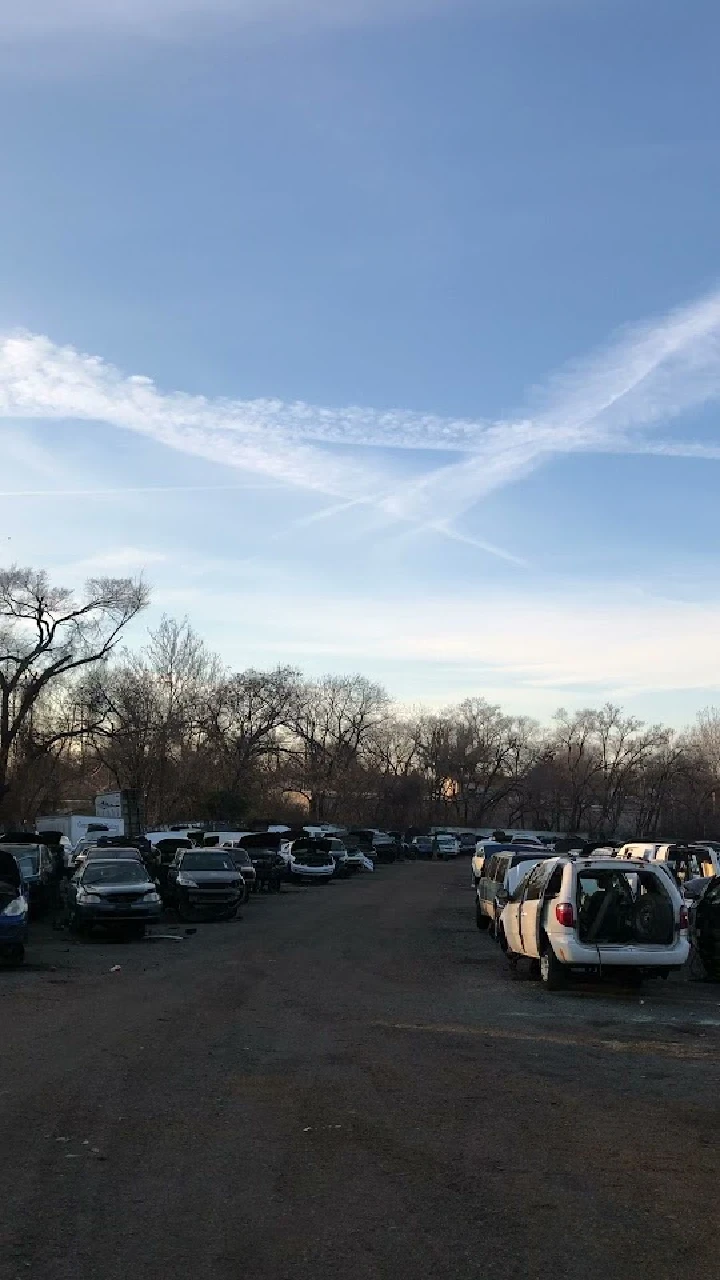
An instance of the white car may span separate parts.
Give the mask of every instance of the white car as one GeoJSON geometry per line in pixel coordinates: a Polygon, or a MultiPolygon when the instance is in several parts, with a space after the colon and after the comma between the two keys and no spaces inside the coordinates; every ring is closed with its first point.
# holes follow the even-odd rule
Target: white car
{"type": "Polygon", "coordinates": [[[514,854],[528,850],[528,857],[532,857],[534,852],[538,852],[545,856],[550,856],[543,846],[534,841],[516,840],[499,843],[492,839],[482,839],[477,842],[475,852],[471,861],[471,887],[476,891],[479,883],[485,872],[486,865],[495,853],[509,852],[514,854]]]}
{"type": "Polygon", "coordinates": [[[287,873],[289,880],[330,880],[335,872],[335,861],[331,851],[318,848],[314,840],[294,840],[288,855],[287,873]]]}
{"type": "Polygon", "coordinates": [[[439,859],[444,860],[457,857],[460,849],[460,843],[457,837],[453,835],[441,833],[437,834],[433,837],[433,844],[436,854],[439,859]]]}
{"type": "Polygon", "coordinates": [[[632,968],[637,976],[666,976],[686,963],[689,951],[687,908],[669,870],[662,864],[640,860],[619,862],[613,858],[560,856],[544,860],[524,879],[501,911],[499,930],[500,941],[512,965],[521,956],[539,962],[540,976],[549,990],[561,988],[570,969],[601,971],[608,968],[632,968]]]}

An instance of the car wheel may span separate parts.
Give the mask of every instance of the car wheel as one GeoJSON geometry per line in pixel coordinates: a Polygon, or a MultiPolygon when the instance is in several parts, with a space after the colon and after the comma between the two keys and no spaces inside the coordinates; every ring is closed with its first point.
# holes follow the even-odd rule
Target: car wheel
{"type": "Polygon", "coordinates": [[[566,975],[565,967],[557,958],[549,942],[545,939],[540,959],[540,979],[548,991],[558,991],[565,985],[566,975]]]}
{"type": "Polygon", "coordinates": [[[482,910],[479,902],[476,898],[476,927],[481,930],[486,930],[489,922],[487,917],[482,910]]]}
{"type": "Polygon", "coordinates": [[[25,956],[25,949],[22,943],[9,945],[3,952],[4,957],[8,965],[14,967],[22,964],[25,956]]]}
{"type": "Polygon", "coordinates": [[[138,922],[130,925],[127,931],[127,934],[130,939],[139,940],[144,939],[146,932],[146,926],[144,922],[138,922]]]}
{"type": "Polygon", "coordinates": [[[181,900],[178,900],[177,907],[178,916],[181,921],[189,921],[195,919],[195,913],[194,908],[187,903],[181,900]]]}
{"type": "Polygon", "coordinates": [[[244,889],[243,896],[243,904],[245,905],[249,902],[251,889],[249,884],[246,884],[244,889]]]}
{"type": "Polygon", "coordinates": [[[76,912],[71,912],[68,922],[69,931],[78,936],[86,935],[88,931],[88,927],[86,923],[80,920],[76,912]]]}

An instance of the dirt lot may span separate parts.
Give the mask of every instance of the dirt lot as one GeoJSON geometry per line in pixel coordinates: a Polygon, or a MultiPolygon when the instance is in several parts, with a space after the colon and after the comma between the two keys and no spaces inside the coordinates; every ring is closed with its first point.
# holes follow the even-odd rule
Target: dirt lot
{"type": "Polygon", "coordinates": [[[716,1279],[719,1269],[716,1218],[720,1076],[720,987],[682,980],[649,984],[639,992],[585,982],[553,997],[524,975],[513,976],[493,943],[475,929],[467,860],[454,865],[420,863],[381,868],[359,880],[253,898],[241,921],[203,926],[181,942],[77,941],[38,926],[33,933],[25,971],[0,973],[2,1019],[0,1099],[0,1275],[45,1280],[231,1279],[307,1280],[405,1277],[581,1280],[716,1279]]]}

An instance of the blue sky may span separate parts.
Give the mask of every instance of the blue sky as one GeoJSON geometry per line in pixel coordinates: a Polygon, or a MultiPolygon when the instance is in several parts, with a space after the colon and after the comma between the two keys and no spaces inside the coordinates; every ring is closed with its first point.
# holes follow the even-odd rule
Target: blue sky
{"type": "Polygon", "coordinates": [[[720,378],[720,137],[716,75],[720,12],[707,0],[207,0],[0,0],[0,109],[6,122],[0,226],[4,265],[0,302],[0,533],[9,559],[47,566],[60,581],[143,570],[154,589],[153,613],[185,614],[231,666],[296,663],[311,673],[363,670],[404,702],[441,704],[473,693],[544,719],[556,708],[616,699],[643,717],[681,724],[717,698],[720,564],[716,531],[720,378]]]}

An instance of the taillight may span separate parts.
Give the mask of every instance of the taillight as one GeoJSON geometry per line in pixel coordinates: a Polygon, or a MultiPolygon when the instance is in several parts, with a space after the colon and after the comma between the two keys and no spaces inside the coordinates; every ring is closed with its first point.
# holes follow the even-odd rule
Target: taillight
{"type": "Polygon", "coordinates": [[[687,906],[683,904],[680,908],[679,925],[681,931],[689,929],[689,916],[687,906]]]}
{"type": "Polygon", "coordinates": [[[555,913],[557,921],[561,926],[571,928],[574,924],[574,911],[572,903],[558,903],[555,907],[555,913]]]}

